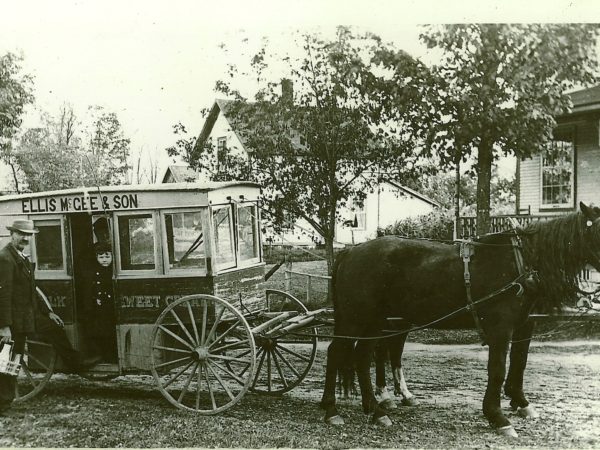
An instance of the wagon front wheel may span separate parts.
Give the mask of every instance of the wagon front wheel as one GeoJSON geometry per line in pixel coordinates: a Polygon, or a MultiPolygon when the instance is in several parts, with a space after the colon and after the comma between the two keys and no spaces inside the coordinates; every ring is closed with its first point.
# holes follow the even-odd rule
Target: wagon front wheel
{"type": "Polygon", "coordinates": [[[25,351],[21,361],[21,368],[17,379],[15,397],[15,402],[22,402],[30,399],[42,391],[54,372],[57,356],[56,351],[52,345],[48,343],[32,337],[26,339],[25,351]]]}
{"type": "Polygon", "coordinates": [[[159,390],[170,403],[179,408],[205,415],[217,414],[230,408],[240,401],[249,388],[253,378],[255,359],[255,347],[252,333],[245,319],[234,307],[224,300],[210,295],[191,295],[180,299],[167,306],[156,321],[152,334],[151,369],[159,390]]]}

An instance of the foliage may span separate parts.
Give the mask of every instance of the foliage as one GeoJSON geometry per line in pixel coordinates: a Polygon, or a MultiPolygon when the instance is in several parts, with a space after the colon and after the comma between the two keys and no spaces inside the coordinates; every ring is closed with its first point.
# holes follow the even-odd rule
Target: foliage
{"type": "MultiPolygon", "coordinates": [[[[398,108],[408,110],[415,95],[415,87],[408,82],[425,68],[405,53],[397,50],[374,35],[357,35],[347,28],[339,27],[334,39],[329,40],[318,35],[302,34],[297,42],[303,54],[298,57],[289,54],[279,60],[287,62],[289,81],[281,95],[275,92],[278,84],[265,81],[265,73],[273,61],[265,46],[251,59],[251,66],[261,85],[252,103],[225,81],[217,82],[217,91],[235,97],[224,112],[247,152],[233,146],[220,154],[212,142],[198,142],[195,148],[190,148],[190,140],[180,139],[171,151],[179,154],[193,167],[205,172],[214,174],[213,179],[250,179],[262,185],[265,206],[275,224],[303,217],[323,238],[328,252],[328,261],[332,263],[334,234],[340,208],[350,204],[362,206],[368,192],[372,191],[383,176],[401,179],[408,173],[414,175],[418,159],[411,137],[410,124],[394,123],[381,107],[393,97],[398,108]],[[383,61],[395,67],[392,79],[383,67],[383,61]]],[[[231,66],[232,81],[236,79],[237,67],[231,66]]]]}
{"type": "Polygon", "coordinates": [[[422,238],[442,240],[453,240],[453,223],[454,217],[451,210],[439,208],[428,214],[401,220],[385,228],[378,230],[378,236],[389,235],[395,235],[414,238],[422,238]]]}
{"type": "Polygon", "coordinates": [[[551,138],[555,122],[554,117],[567,111],[571,104],[566,91],[577,86],[595,84],[598,65],[596,50],[599,26],[590,24],[469,24],[428,28],[420,37],[429,47],[441,50],[442,56],[440,63],[434,66],[429,77],[421,79],[426,84],[424,101],[428,122],[425,122],[428,145],[425,151],[439,159],[441,165],[449,166],[472,155],[477,155],[476,171],[478,176],[477,197],[478,232],[486,232],[489,226],[491,169],[493,160],[502,154],[526,158],[540,151],[551,138]]]}
{"type": "Polygon", "coordinates": [[[14,137],[17,133],[22,123],[22,117],[25,106],[33,102],[33,98],[32,90],[33,80],[31,76],[22,73],[22,67],[21,66],[22,58],[10,52],[0,56],[0,160],[10,166],[13,172],[13,177],[18,189],[18,181],[16,177],[16,169],[12,143],[14,137]]]}
{"type": "Polygon", "coordinates": [[[86,185],[115,185],[125,183],[127,179],[127,173],[129,169],[128,160],[130,153],[130,139],[125,137],[121,124],[115,112],[106,112],[102,107],[96,106],[89,108],[93,118],[92,126],[87,130],[89,156],[85,155],[88,163],[84,170],[84,181],[86,185]]]}
{"type": "Polygon", "coordinates": [[[122,183],[126,181],[127,161],[129,154],[129,139],[124,138],[121,126],[115,113],[106,112],[96,106],[93,110],[95,116],[90,127],[86,128],[75,114],[71,106],[66,104],[61,107],[57,118],[44,113],[41,127],[26,129],[21,135],[13,151],[13,157],[22,177],[22,185],[29,191],[35,192],[48,190],[69,188],[77,186],[92,186],[122,183]]]}
{"type": "Polygon", "coordinates": [[[67,105],[62,105],[58,120],[46,114],[43,118],[43,127],[26,129],[20,137],[14,151],[14,156],[16,164],[22,174],[22,186],[29,191],[36,192],[48,190],[69,188],[78,185],[81,179],[81,158],[79,154],[80,140],[76,134],[76,130],[79,125],[71,107],[67,105]]]}
{"type": "MultiPolygon", "coordinates": [[[[454,200],[454,194],[456,182],[456,178],[453,172],[440,171],[436,173],[425,174],[416,180],[410,180],[406,185],[435,200],[445,209],[451,209],[455,207],[454,200]]],[[[499,175],[495,165],[492,170],[491,187],[491,210],[493,215],[511,214],[515,213],[516,187],[516,177],[505,178],[499,175]]],[[[460,216],[475,215],[476,209],[477,178],[472,175],[471,171],[466,171],[460,178],[460,197],[461,201],[460,216]]]]}

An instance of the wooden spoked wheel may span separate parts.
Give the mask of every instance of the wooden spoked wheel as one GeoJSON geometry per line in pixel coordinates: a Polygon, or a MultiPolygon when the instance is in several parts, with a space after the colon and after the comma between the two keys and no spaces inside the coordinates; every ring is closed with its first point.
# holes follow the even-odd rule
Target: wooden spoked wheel
{"type": "Polygon", "coordinates": [[[22,357],[21,368],[17,379],[15,401],[20,402],[28,400],[38,394],[45,386],[53,374],[57,358],[56,351],[52,345],[32,337],[27,339],[24,354],[22,357]]]}
{"type": "Polygon", "coordinates": [[[166,307],[157,320],[152,334],[151,351],[151,370],[160,391],[170,403],[179,408],[205,415],[212,415],[225,411],[238,403],[249,388],[253,378],[255,363],[255,344],[250,328],[244,317],[231,305],[222,299],[209,295],[191,295],[180,299],[166,307]]]}
{"type": "MultiPolygon", "coordinates": [[[[290,330],[290,322],[279,323],[275,322],[273,326],[262,330],[254,336],[257,347],[257,369],[252,381],[251,390],[261,393],[276,395],[282,394],[289,391],[302,382],[312,367],[317,352],[317,332],[315,328],[304,328],[300,327],[290,330]]],[[[279,313],[294,312],[290,316],[292,323],[297,323],[308,310],[300,301],[290,294],[277,290],[266,290],[267,313],[262,321],[265,322],[279,313]]]]}

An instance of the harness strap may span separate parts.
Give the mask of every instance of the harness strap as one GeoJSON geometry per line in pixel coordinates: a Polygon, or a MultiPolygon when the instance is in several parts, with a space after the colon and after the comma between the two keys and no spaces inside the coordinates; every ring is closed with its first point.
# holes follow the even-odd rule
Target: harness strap
{"type": "Polygon", "coordinates": [[[470,258],[474,253],[474,246],[472,241],[463,241],[460,245],[460,254],[463,260],[464,266],[464,280],[466,292],[467,305],[465,309],[471,312],[475,325],[482,341],[482,345],[486,345],[487,341],[485,333],[483,329],[472,298],[471,289],[471,277],[469,267],[470,258]]]}
{"type": "Polygon", "coordinates": [[[525,274],[525,265],[523,256],[522,251],[522,245],[520,237],[516,231],[518,227],[518,223],[515,218],[511,217],[510,216],[509,220],[512,226],[515,231],[515,235],[511,237],[511,241],[517,269],[519,275],[525,274]]]}

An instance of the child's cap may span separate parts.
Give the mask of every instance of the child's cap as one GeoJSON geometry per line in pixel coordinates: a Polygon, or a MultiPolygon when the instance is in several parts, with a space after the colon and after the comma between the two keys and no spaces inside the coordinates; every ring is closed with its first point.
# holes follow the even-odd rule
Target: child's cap
{"type": "Polygon", "coordinates": [[[98,241],[94,246],[95,253],[98,254],[109,252],[113,253],[112,252],[112,247],[109,242],[103,241],[98,241]]]}

